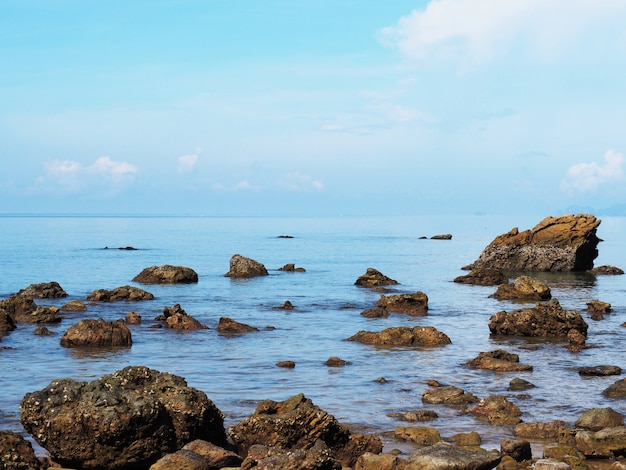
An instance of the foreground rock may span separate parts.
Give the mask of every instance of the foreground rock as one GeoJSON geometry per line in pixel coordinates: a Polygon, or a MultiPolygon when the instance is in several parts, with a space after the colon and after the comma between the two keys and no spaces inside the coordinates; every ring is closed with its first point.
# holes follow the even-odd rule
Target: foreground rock
{"type": "Polygon", "coordinates": [[[238,278],[249,278],[259,276],[266,276],[269,274],[264,265],[250,258],[245,257],[238,254],[236,254],[231,257],[230,264],[230,271],[224,275],[227,277],[238,278]]]}
{"type": "Polygon", "coordinates": [[[14,323],[31,323],[36,324],[57,323],[61,321],[58,307],[38,307],[32,298],[28,296],[11,295],[7,300],[0,301],[0,309],[6,312],[14,323]]]}
{"type": "Polygon", "coordinates": [[[35,298],[62,298],[68,295],[57,282],[46,282],[48,283],[31,284],[26,288],[21,290],[16,294],[17,296],[35,298]]]}
{"type": "Polygon", "coordinates": [[[472,469],[477,470],[486,470],[494,468],[500,463],[501,458],[499,454],[490,452],[481,448],[475,449],[465,448],[443,442],[420,449],[411,455],[407,460],[405,470],[440,470],[444,469],[448,470],[468,470],[472,469]]]}
{"type": "Polygon", "coordinates": [[[598,254],[597,245],[600,240],[595,233],[601,221],[592,215],[583,214],[581,215],[566,215],[558,217],[547,217],[532,229],[521,232],[516,228],[505,234],[499,235],[486,247],[476,261],[463,269],[492,268],[498,268],[507,271],[585,271],[593,268],[593,263],[598,254]]]}
{"type": "Polygon", "coordinates": [[[133,282],[152,284],[181,284],[198,283],[198,275],[193,269],[182,266],[163,265],[161,266],[154,266],[143,269],[139,274],[132,279],[133,282]]]}
{"type": "Polygon", "coordinates": [[[131,469],[145,469],[165,454],[174,452],[195,439],[202,439],[220,446],[226,445],[223,415],[204,393],[188,386],[183,378],[144,367],[128,367],[89,383],[66,379],[56,380],[43,390],[26,394],[21,403],[21,421],[27,432],[50,453],[52,459],[65,467],[89,469],[106,468],[131,469]]]}
{"type": "Polygon", "coordinates": [[[510,372],[511,371],[533,371],[533,366],[525,364],[519,362],[519,356],[500,349],[490,352],[482,352],[475,358],[467,362],[466,366],[471,368],[510,372]]]}
{"type": "Polygon", "coordinates": [[[476,396],[458,387],[447,385],[449,386],[445,386],[432,387],[425,390],[422,395],[422,402],[428,404],[466,405],[480,401],[476,396]]]}
{"type": "Polygon", "coordinates": [[[171,307],[165,307],[162,314],[154,319],[158,321],[164,321],[168,328],[178,330],[193,330],[208,329],[208,327],[202,324],[186,312],[178,303],[171,307]]]}
{"type": "Polygon", "coordinates": [[[95,290],[86,297],[88,301],[110,302],[117,301],[131,301],[154,300],[154,295],[142,289],[127,285],[118,287],[112,290],[101,289],[95,290]]]}
{"type": "MultiPolygon", "coordinates": [[[[334,459],[346,466],[352,466],[360,455],[366,452],[381,453],[382,443],[378,437],[352,433],[332,416],[315,405],[301,393],[281,402],[266,400],[261,402],[251,416],[228,430],[228,434],[236,446],[240,455],[247,456],[254,445],[266,446],[281,451],[294,450],[307,451],[312,449],[327,450],[334,459]]],[[[272,468],[317,468],[315,467],[291,467],[280,466],[272,468]]]]}
{"type": "Polygon", "coordinates": [[[108,322],[102,319],[95,320],[91,319],[86,319],[79,322],[69,328],[62,336],[60,342],[61,346],[66,347],[130,347],[132,344],[132,336],[130,331],[123,320],[108,322]]]}
{"type": "Polygon", "coordinates": [[[0,309],[0,338],[7,333],[16,329],[15,323],[10,315],[4,309],[0,309]]]}
{"type": "Polygon", "coordinates": [[[424,293],[419,291],[414,293],[408,294],[388,295],[390,296],[381,295],[376,305],[376,307],[383,309],[389,312],[401,313],[416,316],[423,316],[427,315],[428,307],[428,296],[424,293]]]}
{"type": "Polygon", "coordinates": [[[418,326],[414,327],[391,327],[379,332],[361,331],[350,337],[347,341],[355,341],[366,344],[374,345],[397,346],[414,346],[429,347],[445,345],[451,343],[450,338],[444,333],[431,326],[421,327],[418,326]]]}
{"type": "Polygon", "coordinates": [[[508,283],[509,278],[501,269],[495,268],[478,268],[472,270],[469,274],[456,277],[454,280],[455,283],[459,283],[484,286],[490,286],[508,283]]]}
{"type": "Polygon", "coordinates": [[[377,270],[373,268],[369,267],[364,274],[359,277],[355,282],[355,285],[369,288],[374,287],[378,287],[390,285],[395,285],[399,284],[398,281],[388,277],[377,270]]]}
{"type": "Polygon", "coordinates": [[[593,408],[584,412],[576,422],[575,427],[593,431],[599,431],[602,429],[612,427],[624,427],[624,416],[608,406],[607,408],[593,408]]]}
{"type": "Polygon", "coordinates": [[[575,436],[576,448],[588,458],[606,458],[613,459],[626,453],[626,427],[622,426],[605,428],[596,432],[590,431],[578,431],[575,436]]]}
{"type": "Polygon", "coordinates": [[[538,304],[534,307],[517,310],[510,312],[500,311],[490,318],[489,327],[492,335],[507,335],[533,337],[546,337],[567,338],[571,330],[577,331],[586,338],[588,326],[578,311],[572,310],[564,310],[556,298],[548,302],[538,304]]]}
{"type": "Polygon", "coordinates": [[[495,293],[489,296],[498,300],[543,301],[551,299],[551,291],[548,285],[541,281],[532,278],[528,276],[523,275],[518,277],[511,283],[503,284],[499,285],[495,293]]]}
{"type": "Polygon", "coordinates": [[[506,397],[498,395],[493,395],[482,400],[475,406],[467,410],[478,418],[487,420],[489,424],[498,426],[505,425],[515,425],[521,422],[520,417],[522,413],[517,406],[509,401],[506,397]]]}
{"type": "Polygon", "coordinates": [[[218,326],[216,328],[217,331],[222,334],[238,334],[250,332],[255,332],[260,330],[255,327],[245,324],[238,322],[237,321],[227,317],[221,317],[218,322],[218,326]]]}
{"type": "Polygon", "coordinates": [[[38,460],[32,447],[31,443],[18,434],[10,431],[0,431],[0,468],[4,470],[30,470],[47,469],[49,466],[38,460]]]}

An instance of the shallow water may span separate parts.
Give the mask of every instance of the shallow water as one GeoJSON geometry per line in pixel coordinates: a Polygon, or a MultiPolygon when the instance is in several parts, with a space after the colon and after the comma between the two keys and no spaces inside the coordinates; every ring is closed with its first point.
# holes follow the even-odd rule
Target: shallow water
{"type": "MultiPolygon", "coordinates": [[[[54,336],[34,336],[35,326],[23,324],[0,341],[0,374],[0,429],[20,431],[19,404],[25,393],[41,389],[55,379],[65,377],[88,381],[130,365],[144,365],[185,377],[190,385],[204,391],[226,416],[227,427],[248,416],[261,399],[281,400],[300,392],[354,430],[381,434],[406,424],[386,415],[418,409],[434,409],[441,417],[427,425],[437,427],[445,438],[459,432],[479,431],[485,448],[499,448],[499,438],[511,436],[511,428],[491,426],[448,406],[423,405],[420,398],[430,379],[457,386],[482,398],[495,394],[505,395],[521,408],[523,421],[576,420],[585,409],[609,406],[625,414],[624,401],[603,399],[601,391],[621,377],[580,378],[579,367],[607,364],[623,367],[626,306],[626,276],[596,276],[568,274],[541,274],[565,309],[585,310],[588,300],[598,299],[611,303],[615,312],[596,322],[582,312],[589,326],[588,345],[594,346],[574,355],[564,348],[565,343],[490,337],[487,323],[497,311],[518,309],[524,305],[487,298],[496,288],[452,283],[494,237],[517,226],[522,230],[533,227],[540,219],[493,217],[320,218],[314,219],[129,217],[0,217],[1,246],[0,299],[34,283],[58,281],[70,297],[36,300],[39,305],[62,305],[72,299],[83,299],[95,289],[135,285],[155,294],[154,301],[89,304],[87,313],[66,314],[60,324],[47,326],[54,336]],[[133,348],[113,350],[78,350],[61,348],[58,339],[73,323],[84,318],[119,319],[131,310],[142,314],[143,324],[132,326],[133,348]],[[394,315],[384,319],[365,319],[360,312],[374,305],[380,294],[354,285],[355,280],[370,266],[399,281],[396,292],[424,291],[429,297],[429,314],[425,317],[394,315]],[[435,348],[377,348],[345,340],[359,330],[378,330],[399,325],[433,325],[452,339],[451,345],[435,348]],[[165,264],[188,266],[199,272],[198,284],[166,286],[134,284],[130,280],[145,267],[165,264]],[[520,355],[520,361],[535,366],[533,372],[503,373],[468,369],[462,365],[480,352],[501,348],[520,355]],[[212,329],[188,332],[149,328],[154,318],[175,302],[212,329]],[[226,279],[230,257],[236,253],[256,259],[267,266],[270,276],[245,280],[226,279]],[[227,337],[218,335],[214,328],[222,315],[258,327],[259,332],[227,337]],[[508,392],[508,383],[517,376],[536,384],[536,388],[520,393],[508,392]],[[332,355],[353,362],[342,368],[329,368],[323,364],[332,355]],[[303,274],[277,271],[286,262],[307,269],[303,274]],[[419,239],[442,233],[453,233],[452,240],[419,239]],[[275,367],[280,360],[296,361],[294,370],[275,367]],[[288,299],[297,307],[291,311],[275,309],[288,299]],[[115,249],[128,246],[139,248],[135,251],[115,249]],[[387,383],[375,381],[383,376],[387,383]]],[[[605,218],[598,230],[600,254],[595,264],[626,267],[626,218],[605,218]]],[[[385,438],[387,448],[407,446],[385,438]]]]}

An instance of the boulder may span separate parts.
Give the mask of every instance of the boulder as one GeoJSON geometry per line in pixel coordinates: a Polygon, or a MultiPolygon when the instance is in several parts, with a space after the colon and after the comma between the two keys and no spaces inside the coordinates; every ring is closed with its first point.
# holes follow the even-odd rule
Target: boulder
{"type": "Polygon", "coordinates": [[[397,418],[403,421],[414,422],[426,422],[435,420],[439,417],[435,411],[431,410],[418,410],[414,411],[410,411],[402,413],[394,413],[388,414],[388,416],[397,418]]]}
{"type": "Polygon", "coordinates": [[[524,391],[530,389],[535,388],[536,386],[530,382],[520,378],[513,378],[509,383],[508,391],[524,391]]]}
{"type": "Polygon", "coordinates": [[[465,391],[459,387],[451,386],[440,386],[438,387],[432,387],[425,390],[422,395],[422,402],[429,404],[465,405],[478,402],[480,400],[471,393],[465,391]]]}
{"type": "Polygon", "coordinates": [[[102,319],[95,320],[90,319],[80,321],[68,329],[61,338],[60,343],[62,347],[130,347],[132,344],[132,336],[130,331],[123,320],[108,322],[102,319]]]}
{"type": "Polygon", "coordinates": [[[289,263],[287,264],[286,264],[282,267],[278,269],[279,271],[290,272],[306,272],[305,268],[300,267],[296,267],[294,263],[289,263]]]}
{"type": "Polygon", "coordinates": [[[481,448],[476,449],[457,446],[449,443],[441,442],[431,445],[418,450],[409,456],[406,462],[405,470],[441,470],[446,469],[453,470],[486,470],[495,468],[501,460],[499,453],[493,453],[481,448]]]}
{"type": "Polygon", "coordinates": [[[484,369],[509,372],[512,371],[533,371],[533,366],[525,364],[519,362],[519,355],[510,353],[504,350],[500,349],[489,352],[480,352],[478,356],[464,364],[468,367],[478,369],[484,369]]]}
{"type": "Polygon", "coordinates": [[[95,290],[86,297],[88,301],[110,302],[117,301],[131,301],[154,300],[154,295],[142,289],[127,285],[118,287],[112,290],[101,289],[95,290]]]}
{"type": "Polygon", "coordinates": [[[589,270],[590,273],[596,275],[623,275],[624,271],[621,269],[617,267],[613,266],[599,266],[589,270]]]}
{"type": "Polygon", "coordinates": [[[389,453],[377,454],[368,452],[363,454],[358,458],[353,470],[399,470],[404,468],[404,462],[397,456],[389,453]]]}
{"type": "Polygon", "coordinates": [[[366,318],[385,318],[390,316],[391,312],[386,308],[376,306],[362,311],[360,315],[366,318]]]}
{"type": "Polygon", "coordinates": [[[472,269],[494,267],[507,271],[551,271],[555,272],[570,271],[583,271],[592,269],[594,260],[598,255],[597,246],[600,240],[595,233],[601,221],[591,214],[570,215],[555,217],[548,216],[532,229],[521,232],[516,228],[507,233],[498,236],[486,247],[476,261],[463,269],[472,269]]]}
{"type": "Polygon", "coordinates": [[[341,462],[334,458],[331,450],[325,442],[321,441],[317,441],[314,446],[306,449],[292,449],[288,450],[271,446],[259,445],[253,445],[249,450],[246,458],[241,464],[241,469],[246,470],[331,470],[342,470],[341,462]]]}
{"type": "Polygon", "coordinates": [[[0,309],[6,311],[15,322],[17,317],[27,317],[37,310],[37,306],[33,299],[29,297],[24,297],[15,295],[11,295],[9,298],[0,301],[0,309]]]}
{"type": "Polygon", "coordinates": [[[509,312],[499,312],[490,318],[489,328],[492,335],[510,335],[514,336],[567,338],[569,331],[574,330],[586,337],[588,326],[578,311],[572,310],[564,310],[556,298],[544,303],[538,304],[534,307],[526,308],[509,312]]]}
{"type": "Polygon", "coordinates": [[[604,391],[603,389],[602,395],[607,398],[626,398],[626,379],[620,379],[608,387],[604,391]]]}
{"type": "Polygon", "coordinates": [[[506,438],[500,439],[500,451],[502,455],[509,455],[515,460],[519,462],[532,459],[532,452],[530,442],[526,440],[522,439],[506,438]]]}
{"type": "Polygon", "coordinates": [[[202,456],[192,451],[184,449],[182,449],[170,454],[166,454],[149,467],[149,470],[211,470],[212,468],[202,456]]]}
{"type": "Polygon", "coordinates": [[[278,367],[291,369],[295,368],[296,364],[295,362],[290,360],[285,360],[287,361],[280,361],[276,363],[277,368],[278,367]]]}
{"type": "Polygon", "coordinates": [[[429,446],[441,441],[442,440],[439,432],[437,429],[430,427],[399,427],[395,429],[394,436],[397,439],[412,442],[420,446],[429,446]]]}
{"type": "Polygon", "coordinates": [[[239,278],[249,278],[259,276],[266,276],[269,274],[264,265],[250,258],[245,257],[235,253],[230,260],[230,270],[225,275],[226,277],[239,278]]]}
{"type": "MultiPolygon", "coordinates": [[[[250,449],[256,444],[273,448],[280,451],[297,450],[306,451],[320,444],[328,448],[332,457],[346,466],[353,466],[360,455],[366,452],[381,453],[382,443],[378,437],[353,434],[336,420],[336,418],[322,410],[301,393],[281,402],[269,400],[262,401],[251,416],[228,430],[229,437],[236,446],[240,455],[250,455],[250,449]]],[[[310,467],[295,467],[299,468],[312,468],[310,467]]]]}
{"type": "Polygon", "coordinates": [[[493,395],[482,400],[476,405],[467,411],[478,418],[487,420],[489,424],[498,426],[503,425],[515,425],[521,422],[520,417],[522,413],[517,406],[509,401],[506,397],[498,395],[493,395]]]}
{"type": "Polygon", "coordinates": [[[551,439],[556,440],[559,434],[560,430],[566,426],[566,421],[556,420],[549,422],[523,422],[518,424],[514,427],[513,432],[516,436],[525,438],[536,439],[551,439]]]}
{"type": "Polygon", "coordinates": [[[431,240],[451,240],[452,238],[452,234],[438,234],[430,237],[431,240]]]}
{"type": "Polygon", "coordinates": [[[541,301],[551,299],[551,291],[548,285],[541,281],[537,280],[525,275],[517,277],[512,283],[503,284],[499,285],[495,293],[492,294],[488,297],[500,300],[541,301]]]}
{"type": "Polygon", "coordinates": [[[82,301],[78,299],[74,299],[64,304],[60,309],[61,311],[68,312],[82,312],[87,311],[87,309],[86,305],[82,301]]]}
{"type": "Polygon", "coordinates": [[[202,324],[198,320],[187,314],[185,310],[178,303],[173,306],[164,308],[162,315],[155,318],[158,321],[164,321],[167,328],[178,330],[193,330],[208,329],[208,327],[202,324]]]}
{"type": "Polygon", "coordinates": [[[423,316],[427,315],[428,307],[428,296],[424,293],[419,291],[414,293],[408,294],[388,295],[390,296],[381,295],[376,305],[378,307],[387,309],[390,312],[401,313],[416,316],[423,316]]]}
{"type": "Polygon", "coordinates": [[[422,327],[418,326],[414,327],[391,327],[379,332],[360,331],[348,338],[348,341],[354,341],[366,344],[374,345],[395,346],[405,346],[428,347],[438,346],[450,344],[451,340],[446,334],[433,327],[428,326],[422,327]]]}
{"type": "Polygon", "coordinates": [[[7,333],[16,329],[16,325],[12,318],[6,310],[0,308],[0,338],[7,333]]]}
{"type": "MultiPolygon", "coordinates": [[[[565,470],[573,469],[578,470],[589,470],[592,468],[586,460],[584,455],[573,446],[560,444],[558,445],[552,445],[544,447],[543,455],[544,459],[540,459],[549,463],[546,466],[540,467],[535,466],[535,470],[543,468],[545,470],[557,470],[561,468],[565,470]]],[[[618,469],[611,467],[612,470],[618,470],[618,469]]]]}
{"type": "Polygon", "coordinates": [[[609,303],[598,300],[592,300],[586,303],[587,307],[587,311],[591,312],[593,314],[610,314],[613,310],[611,304],[609,303]]]}
{"type": "Polygon", "coordinates": [[[377,287],[389,285],[395,285],[399,284],[398,281],[388,277],[377,270],[373,268],[368,267],[363,275],[359,276],[355,282],[355,285],[369,288],[373,287],[377,287]]]}
{"type": "Polygon", "coordinates": [[[501,269],[495,268],[478,268],[472,270],[468,274],[459,276],[454,279],[455,283],[469,284],[473,285],[488,286],[498,285],[508,283],[509,278],[501,269]]]}
{"type": "Polygon", "coordinates": [[[26,323],[41,324],[59,323],[62,319],[59,313],[61,309],[51,306],[49,307],[39,307],[34,311],[29,313],[21,312],[17,313],[14,318],[16,322],[26,323]]]}
{"type": "Polygon", "coordinates": [[[241,463],[243,459],[237,454],[231,451],[207,441],[201,439],[197,439],[183,446],[183,450],[191,451],[203,457],[208,464],[210,469],[220,469],[226,467],[238,467],[241,463]]]}
{"type": "Polygon", "coordinates": [[[342,359],[336,356],[331,356],[326,360],[324,364],[329,367],[341,367],[352,364],[352,362],[342,359]]]}
{"type": "Polygon", "coordinates": [[[134,282],[149,284],[183,284],[198,283],[198,275],[193,269],[182,266],[163,265],[161,266],[154,266],[143,269],[139,274],[131,280],[134,282]]]}
{"type": "Polygon", "coordinates": [[[227,445],[222,414],[203,392],[187,386],[186,381],[181,377],[140,366],[130,366],[89,383],[65,379],[52,381],[45,389],[26,394],[21,403],[21,422],[28,433],[50,453],[52,459],[65,467],[88,469],[110,468],[125,469],[146,469],[164,455],[174,452],[195,439],[202,439],[220,446],[227,445]]]}
{"type": "Polygon", "coordinates": [[[131,311],[126,314],[125,318],[125,322],[128,324],[141,324],[142,318],[140,314],[136,312],[131,311]]]}
{"type": "Polygon", "coordinates": [[[48,282],[46,283],[32,284],[25,288],[18,291],[17,296],[35,298],[53,298],[53,299],[66,297],[68,295],[57,282],[48,282]]]}
{"type": "Polygon", "coordinates": [[[579,369],[578,373],[582,376],[591,377],[591,376],[600,377],[615,375],[619,375],[622,373],[622,369],[618,366],[602,365],[598,365],[600,366],[584,367],[579,369]]]}
{"type": "Polygon", "coordinates": [[[605,428],[612,427],[624,427],[624,416],[608,406],[607,408],[593,408],[584,412],[576,422],[575,427],[591,431],[598,431],[605,428]]]}
{"type": "Polygon", "coordinates": [[[217,331],[222,334],[238,334],[250,332],[255,332],[260,330],[255,327],[242,323],[230,318],[226,317],[221,317],[218,322],[217,331]]]}
{"type": "Polygon", "coordinates": [[[576,433],[575,440],[577,449],[587,457],[598,458],[612,458],[622,455],[626,452],[626,426],[605,428],[596,432],[590,431],[580,431],[576,433]]]}
{"type": "Polygon", "coordinates": [[[477,431],[472,431],[467,433],[458,433],[450,436],[449,441],[454,443],[458,446],[480,446],[482,440],[477,431]]]}
{"type": "Polygon", "coordinates": [[[37,459],[31,443],[18,434],[10,431],[0,431],[0,468],[4,470],[32,470],[47,469],[49,465],[45,465],[37,459]]]}

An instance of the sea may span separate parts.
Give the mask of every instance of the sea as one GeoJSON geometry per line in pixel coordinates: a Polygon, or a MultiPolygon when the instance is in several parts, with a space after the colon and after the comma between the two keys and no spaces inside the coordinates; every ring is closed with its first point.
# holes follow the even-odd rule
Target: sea
{"type": "MultiPolygon", "coordinates": [[[[517,216],[438,216],[309,218],[128,216],[0,216],[0,300],[32,284],[57,281],[69,296],[61,299],[36,299],[38,306],[59,306],[77,298],[87,303],[86,313],[64,313],[61,323],[46,325],[53,335],[34,335],[37,325],[23,324],[0,340],[0,429],[24,433],[19,416],[20,402],[26,393],[40,390],[59,377],[88,382],[134,364],[185,377],[188,385],[203,391],[224,414],[227,428],[248,417],[262,399],[283,400],[300,392],[353,431],[380,435],[386,450],[412,451],[411,445],[391,437],[398,426],[424,425],[437,428],[443,437],[477,430],[486,449],[499,449],[500,438],[513,437],[511,426],[493,426],[454,406],[422,404],[422,395],[431,380],[461,388],[481,398],[502,394],[521,409],[523,422],[562,420],[572,424],[589,408],[610,407],[626,416],[626,401],[605,399],[601,391],[622,377],[580,377],[579,368],[601,365],[626,366],[626,276],[594,276],[586,273],[534,274],[548,284],[563,308],[579,310],[589,325],[587,348],[577,353],[569,352],[564,341],[491,337],[487,322],[493,314],[533,305],[492,299],[495,288],[453,283],[496,236],[518,227],[520,231],[534,227],[543,217],[517,216]],[[71,325],[85,318],[118,320],[131,311],[141,314],[142,324],[131,326],[133,347],[117,349],[85,349],[60,347],[60,338],[71,325]],[[396,313],[386,318],[368,319],[360,313],[376,304],[382,292],[354,285],[369,266],[400,282],[386,294],[424,292],[429,298],[429,314],[420,318],[396,313]],[[360,330],[377,331],[396,326],[433,326],[449,336],[452,344],[433,348],[375,347],[346,340],[360,330]],[[167,265],[190,267],[198,273],[198,283],[182,285],[143,285],[131,280],[146,267],[167,265]],[[518,354],[521,362],[534,366],[531,372],[506,373],[470,369],[464,364],[481,353],[498,349],[518,354]],[[208,328],[200,331],[179,331],[152,327],[164,308],[177,304],[208,328]],[[133,285],[153,293],[154,301],[96,303],[85,300],[92,291],[133,285]],[[263,263],[270,275],[242,280],[225,277],[231,257],[237,253],[263,263]],[[225,336],[215,330],[221,316],[259,328],[258,332],[225,336]],[[433,422],[412,424],[400,421],[395,414],[427,409],[439,415],[433,422]],[[592,321],[586,303],[597,299],[611,304],[614,312],[592,321]],[[523,392],[509,391],[509,382],[520,377],[536,386],[523,392]],[[325,361],[334,356],[350,362],[342,367],[328,367],[325,361]],[[291,262],[306,272],[285,272],[278,269],[291,262]],[[276,366],[279,360],[296,362],[293,370],[276,366]],[[430,239],[439,234],[452,234],[451,240],[430,239]],[[278,309],[289,299],[294,310],[278,309]]],[[[597,233],[601,240],[595,266],[611,265],[626,269],[626,218],[604,217],[597,233]]],[[[28,435],[39,455],[46,454],[28,435]]]]}

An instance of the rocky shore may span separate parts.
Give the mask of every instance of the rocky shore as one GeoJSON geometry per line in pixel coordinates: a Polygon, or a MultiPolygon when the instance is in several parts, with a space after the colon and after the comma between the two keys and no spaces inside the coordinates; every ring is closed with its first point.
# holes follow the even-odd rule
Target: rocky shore
{"type": "MultiPolygon", "coordinates": [[[[0,467],[8,469],[42,469],[52,467],[80,469],[332,469],[379,470],[482,469],[626,469],[626,428],[620,400],[626,399],[626,379],[617,380],[601,392],[616,401],[616,406],[586,410],[574,424],[561,421],[525,422],[522,410],[503,393],[479,397],[458,387],[432,379],[422,396],[423,409],[408,410],[396,416],[400,424],[384,436],[355,432],[295,389],[287,400],[275,401],[270,397],[257,403],[254,413],[227,429],[224,425],[224,414],[203,391],[188,386],[185,378],[136,364],[86,383],[64,377],[22,397],[19,419],[30,438],[49,453],[37,457],[29,440],[11,431],[0,432],[0,467]],[[424,424],[441,417],[428,407],[437,405],[465,414],[496,428],[508,429],[516,437],[502,436],[499,448],[482,448],[482,436],[478,432],[449,434],[424,424]],[[414,450],[407,454],[383,443],[382,436],[399,444],[410,443],[414,450]],[[532,445],[541,441],[542,454],[533,456],[532,445]]],[[[537,271],[592,270],[597,251],[596,230],[600,221],[589,215],[548,218],[526,233],[515,229],[493,241],[469,268],[473,273],[453,281],[497,288],[493,298],[532,301],[535,306],[497,312],[486,323],[491,335],[561,341],[572,355],[588,348],[588,325],[581,312],[562,308],[557,298],[553,298],[548,284],[532,277],[537,271]]],[[[61,338],[58,345],[68,348],[131,348],[134,342],[127,324],[143,322],[137,313],[113,322],[77,318],[85,304],[64,308],[39,306],[33,299],[59,298],[67,295],[57,283],[34,284],[0,302],[0,337],[20,328],[20,323],[58,323],[64,319],[64,312],[71,312],[75,322],[61,338]]],[[[445,348],[452,341],[446,333],[430,326],[386,328],[380,331],[360,331],[345,339],[371,347],[445,348]]],[[[376,304],[361,314],[370,318],[401,315],[429,319],[428,296],[422,292],[383,293],[376,304]]],[[[512,374],[533,370],[533,365],[520,362],[518,356],[498,348],[467,359],[464,367],[512,374]]],[[[188,267],[167,265],[146,268],[133,282],[151,283],[197,283],[197,274],[188,267]]],[[[187,314],[179,304],[163,308],[163,314],[151,320],[151,327],[190,331],[210,329],[187,314]]],[[[141,289],[124,286],[111,290],[97,289],[85,299],[90,302],[155,301],[154,295],[141,289]]],[[[243,278],[271,275],[261,263],[235,254],[226,277],[243,278]]],[[[222,316],[215,333],[223,335],[263,334],[263,329],[222,316]]],[[[354,284],[367,289],[383,289],[401,284],[370,267],[354,284]]],[[[621,375],[620,366],[600,364],[578,372],[585,377],[621,375]]],[[[589,313],[600,316],[612,313],[611,304],[589,298],[589,313]]],[[[530,390],[534,384],[511,376],[510,390],[530,390]]],[[[349,366],[350,362],[331,356],[328,367],[349,366]]],[[[617,268],[596,271],[598,275],[621,274],[617,268]]],[[[280,367],[294,368],[298,365],[286,360],[280,367]]]]}

